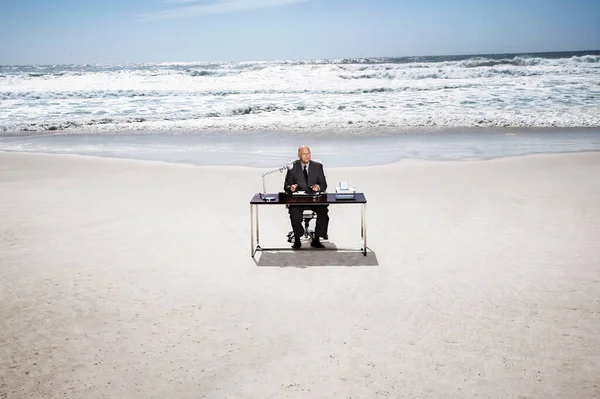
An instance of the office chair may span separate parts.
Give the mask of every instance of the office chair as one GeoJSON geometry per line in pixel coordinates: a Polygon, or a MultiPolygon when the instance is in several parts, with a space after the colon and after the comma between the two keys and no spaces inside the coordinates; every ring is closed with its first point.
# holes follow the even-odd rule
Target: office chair
{"type": "MultiPolygon", "coordinates": [[[[304,234],[304,238],[309,238],[309,236],[312,241],[315,237],[315,231],[309,228],[310,221],[314,219],[315,220],[317,219],[317,215],[314,211],[310,210],[304,210],[303,212],[304,234]]],[[[292,229],[287,235],[287,241],[290,243],[295,240],[295,237],[292,229]]],[[[319,237],[328,240],[328,235],[324,237],[319,237]]],[[[290,208],[287,205],[286,208],[290,208]]]]}
{"type": "MultiPolygon", "coordinates": [[[[309,210],[304,210],[303,213],[304,233],[303,238],[310,238],[312,241],[315,237],[315,231],[309,228],[310,222],[314,219],[316,223],[317,215],[315,211],[309,210]]],[[[287,236],[287,240],[289,243],[294,242],[295,238],[293,230],[288,232],[287,236]]],[[[323,162],[319,159],[315,159],[313,161],[321,163],[323,162]]],[[[327,241],[328,237],[329,236],[319,237],[327,241]]],[[[286,209],[289,209],[289,205],[286,205],[286,209]]]]}

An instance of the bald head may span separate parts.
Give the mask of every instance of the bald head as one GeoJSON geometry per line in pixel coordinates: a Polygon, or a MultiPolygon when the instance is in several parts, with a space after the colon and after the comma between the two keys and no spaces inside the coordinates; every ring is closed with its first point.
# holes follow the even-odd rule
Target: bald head
{"type": "Polygon", "coordinates": [[[307,164],[310,160],[311,159],[311,155],[310,148],[304,145],[301,145],[298,149],[298,157],[301,161],[303,164],[307,164]]]}
{"type": "Polygon", "coordinates": [[[302,152],[307,151],[308,151],[309,154],[310,152],[310,148],[304,145],[302,145],[298,147],[298,155],[301,155],[302,152]]]}

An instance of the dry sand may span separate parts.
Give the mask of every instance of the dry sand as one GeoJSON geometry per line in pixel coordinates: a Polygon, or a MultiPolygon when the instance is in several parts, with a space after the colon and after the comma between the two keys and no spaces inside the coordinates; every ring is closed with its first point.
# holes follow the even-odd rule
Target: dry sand
{"type": "MultiPolygon", "coordinates": [[[[254,261],[250,255],[249,199],[260,189],[260,170],[236,167],[201,167],[71,156],[0,153],[0,398],[477,398],[600,398],[600,153],[531,156],[487,161],[443,162],[411,162],[364,168],[325,169],[331,187],[340,179],[348,179],[368,198],[369,255],[313,250],[259,253],[254,261]]],[[[359,206],[331,207],[330,248],[359,245],[359,206]]],[[[285,234],[291,229],[285,208],[276,206],[261,211],[261,243],[286,247],[285,234]]],[[[284,175],[268,175],[269,191],[278,192],[284,175]]]]}

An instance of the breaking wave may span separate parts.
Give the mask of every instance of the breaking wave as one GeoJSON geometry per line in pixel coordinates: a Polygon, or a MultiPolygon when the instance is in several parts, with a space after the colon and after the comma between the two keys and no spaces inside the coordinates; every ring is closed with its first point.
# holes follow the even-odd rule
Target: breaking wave
{"type": "Polygon", "coordinates": [[[262,61],[217,63],[205,62],[116,65],[46,65],[0,66],[0,131],[7,133],[38,131],[80,131],[242,129],[328,129],[371,126],[401,127],[422,126],[557,126],[561,127],[600,126],[600,51],[585,52],[411,57],[262,61]]]}

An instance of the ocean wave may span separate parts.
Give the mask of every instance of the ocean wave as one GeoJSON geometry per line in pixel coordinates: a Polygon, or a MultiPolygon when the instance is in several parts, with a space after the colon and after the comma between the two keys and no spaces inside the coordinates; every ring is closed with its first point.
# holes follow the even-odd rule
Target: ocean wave
{"type": "Polygon", "coordinates": [[[261,69],[272,65],[291,66],[314,65],[375,65],[388,64],[431,65],[442,63],[463,63],[467,67],[502,65],[530,66],[548,62],[559,62],[570,61],[586,63],[595,63],[600,62],[600,50],[592,51],[557,52],[551,53],[459,55],[433,56],[376,57],[341,58],[323,59],[289,60],[228,62],[171,62],[127,64],[105,64],[35,65],[0,65],[0,72],[29,73],[27,72],[38,73],[42,71],[49,73],[57,71],[70,72],[91,72],[132,71],[145,71],[149,69],[154,69],[161,71],[199,69],[211,70],[219,68],[245,70],[261,69]]]}
{"type": "Polygon", "coordinates": [[[390,73],[385,72],[387,73],[373,73],[354,75],[337,75],[342,79],[395,79],[398,77],[394,74],[390,73]]]}
{"type": "Polygon", "coordinates": [[[458,63],[467,68],[487,67],[502,66],[506,65],[521,66],[534,66],[539,64],[544,61],[540,58],[527,58],[517,57],[510,59],[499,59],[479,58],[480,57],[468,59],[458,63]]]}
{"type": "Polygon", "coordinates": [[[600,63],[600,55],[586,55],[582,56],[574,56],[570,59],[576,62],[589,63],[600,63]]]}
{"type": "Polygon", "coordinates": [[[233,128],[271,128],[318,129],[320,124],[332,129],[350,126],[510,126],[600,126],[600,52],[533,55],[452,56],[269,61],[172,63],[121,65],[96,65],[0,66],[0,130],[7,132],[32,131],[127,130],[233,128]]]}
{"type": "Polygon", "coordinates": [[[567,79],[572,76],[598,76],[600,72],[600,56],[588,55],[559,60],[521,57],[492,59],[479,57],[457,61],[447,60],[437,63],[387,64],[344,64],[320,65],[293,63],[286,66],[276,62],[244,65],[232,63],[198,67],[180,66],[161,69],[155,65],[146,69],[105,67],[100,70],[93,68],[87,72],[74,68],[70,70],[59,69],[35,70],[29,67],[18,73],[14,70],[0,70],[0,85],[5,93],[9,91],[62,91],[67,88],[89,91],[94,88],[101,89],[121,89],[126,97],[129,91],[141,85],[161,91],[177,88],[171,92],[198,91],[203,92],[218,86],[225,89],[211,91],[226,91],[237,90],[240,85],[263,85],[267,82],[273,86],[284,84],[288,90],[293,86],[327,86],[332,84],[332,77],[346,81],[383,80],[393,84],[410,80],[500,78],[547,76],[563,76],[567,79]]]}
{"type": "Polygon", "coordinates": [[[148,111],[144,114],[130,115],[110,115],[103,117],[76,115],[69,119],[63,119],[59,116],[32,121],[11,119],[0,122],[0,132],[7,133],[56,131],[69,132],[103,131],[108,132],[131,131],[150,131],[223,129],[228,130],[255,129],[333,130],[351,127],[384,127],[401,129],[407,127],[600,127],[600,114],[594,106],[567,113],[568,105],[562,103],[560,108],[552,109],[520,107],[491,99],[485,108],[480,102],[465,99],[456,104],[444,108],[426,101],[408,101],[401,106],[373,103],[351,102],[309,105],[300,103],[280,104],[250,104],[215,110],[203,110],[173,111],[161,114],[148,111]],[[490,108],[491,104],[496,104],[499,108],[490,108]]]}
{"type": "Polygon", "coordinates": [[[214,76],[218,74],[214,71],[202,70],[191,70],[190,72],[189,70],[189,75],[194,77],[197,76],[214,76]]]}
{"type": "Polygon", "coordinates": [[[339,78],[346,80],[358,80],[362,79],[383,80],[413,80],[436,79],[453,79],[490,78],[503,78],[537,76],[545,74],[548,75],[553,74],[560,75],[560,72],[546,72],[537,70],[527,69],[501,68],[499,63],[492,68],[473,68],[466,73],[458,69],[451,69],[423,70],[416,72],[412,69],[408,74],[406,70],[386,71],[375,71],[368,73],[338,75],[339,78]]]}
{"type": "Polygon", "coordinates": [[[56,100],[79,99],[85,100],[92,99],[146,98],[176,98],[199,97],[251,96],[280,95],[350,95],[389,92],[404,92],[411,91],[420,92],[476,87],[475,83],[462,83],[460,84],[446,84],[438,86],[409,86],[356,88],[345,90],[314,90],[310,89],[296,90],[278,90],[274,89],[260,90],[234,90],[212,91],[173,91],[151,90],[123,90],[57,91],[40,92],[36,91],[12,91],[0,92],[0,100],[56,100]]]}

